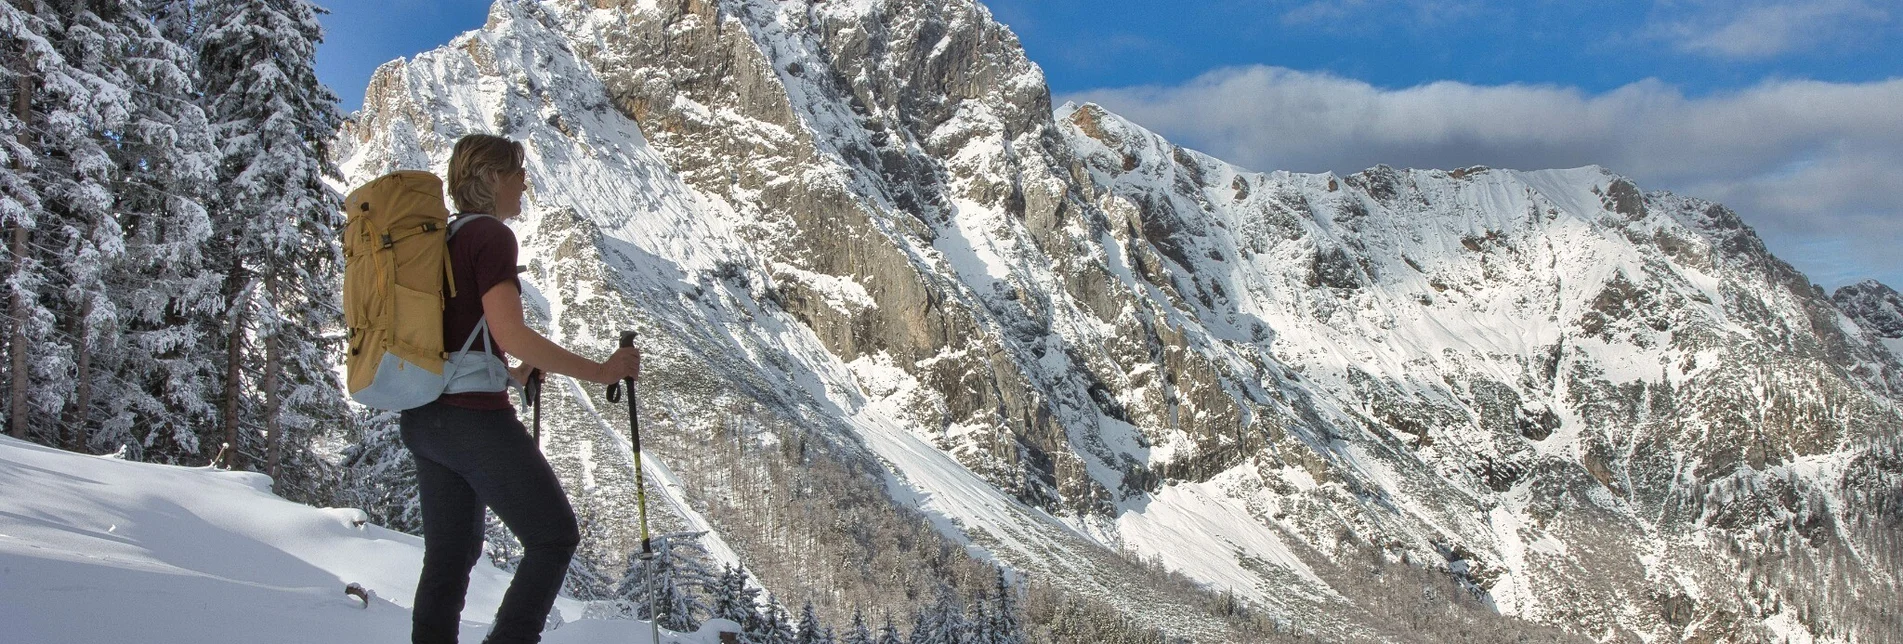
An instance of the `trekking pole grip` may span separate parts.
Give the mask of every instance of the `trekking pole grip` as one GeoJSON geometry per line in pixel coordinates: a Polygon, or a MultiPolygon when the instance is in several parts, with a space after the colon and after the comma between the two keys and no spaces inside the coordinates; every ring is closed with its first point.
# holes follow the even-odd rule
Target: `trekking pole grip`
{"type": "MultiPolygon", "coordinates": [[[[620,401],[620,389],[623,382],[627,383],[630,394],[632,393],[634,378],[628,377],[623,379],[623,381],[609,384],[607,391],[608,402],[615,403],[620,401]]],[[[623,348],[631,348],[635,346],[636,332],[631,330],[623,330],[620,335],[618,347],[623,348]]]]}

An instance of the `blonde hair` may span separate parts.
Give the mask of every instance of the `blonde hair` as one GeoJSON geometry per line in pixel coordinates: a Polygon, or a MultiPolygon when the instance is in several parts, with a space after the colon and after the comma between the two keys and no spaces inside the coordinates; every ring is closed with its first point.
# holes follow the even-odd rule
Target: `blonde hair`
{"type": "Polygon", "coordinates": [[[504,174],[522,169],[525,159],[525,150],[520,142],[497,136],[481,134],[470,134],[459,139],[454,146],[448,169],[448,190],[458,212],[494,213],[494,186],[504,174]]]}

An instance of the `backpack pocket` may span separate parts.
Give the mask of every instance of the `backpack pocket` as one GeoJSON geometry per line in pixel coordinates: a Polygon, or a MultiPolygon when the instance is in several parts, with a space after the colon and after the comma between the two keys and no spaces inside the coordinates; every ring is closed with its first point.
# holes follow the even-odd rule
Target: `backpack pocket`
{"type": "Polygon", "coordinates": [[[399,411],[422,406],[433,401],[442,393],[445,382],[445,374],[433,372],[426,368],[405,360],[394,352],[383,352],[372,381],[362,389],[351,392],[352,398],[359,403],[372,408],[399,411]]]}
{"type": "Polygon", "coordinates": [[[445,303],[441,294],[420,291],[398,284],[394,284],[394,305],[390,327],[393,331],[393,339],[400,353],[419,356],[428,354],[435,347],[442,347],[442,311],[445,303]]]}

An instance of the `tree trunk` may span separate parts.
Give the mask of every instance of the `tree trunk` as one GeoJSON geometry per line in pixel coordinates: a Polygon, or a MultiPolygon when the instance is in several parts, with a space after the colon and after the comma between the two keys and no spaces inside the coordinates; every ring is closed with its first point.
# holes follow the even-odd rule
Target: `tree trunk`
{"type": "Polygon", "coordinates": [[[240,300],[245,290],[243,269],[239,259],[234,258],[228,273],[225,286],[228,311],[227,364],[224,393],[223,441],[230,446],[226,466],[230,469],[240,470],[245,469],[238,439],[241,412],[243,348],[245,338],[247,305],[240,300]]]}
{"type": "Polygon", "coordinates": [[[279,415],[282,399],[279,393],[279,380],[281,357],[280,329],[270,332],[265,339],[266,363],[262,383],[266,399],[265,418],[268,446],[267,473],[273,480],[274,488],[278,486],[281,471],[283,440],[279,415]]]}
{"type": "MultiPolygon", "coordinates": [[[[16,293],[10,308],[12,330],[9,338],[10,372],[9,428],[13,438],[26,439],[26,399],[31,376],[27,372],[27,360],[25,322],[27,315],[26,292],[16,293]]],[[[27,243],[27,228],[17,222],[13,229],[11,249],[14,260],[14,275],[18,275],[25,267],[25,255],[27,243]]]]}
{"type": "MultiPolygon", "coordinates": [[[[15,95],[14,110],[16,118],[22,123],[26,123],[31,115],[31,105],[34,88],[34,80],[30,73],[18,73],[19,90],[15,95]]],[[[27,63],[26,69],[31,69],[31,63],[27,63]]],[[[14,166],[18,167],[17,159],[14,166]]]]}
{"type": "MultiPolygon", "coordinates": [[[[86,322],[94,307],[94,298],[89,296],[81,307],[75,331],[77,360],[76,367],[76,394],[73,406],[68,413],[65,425],[69,428],[63,432],[67,450],[80,451],[85,446],[89,438],[86,426],[89,419],[92,391],[90,378],[91,334],[86,322]]],[[[56,436],[52,440],[56,442],[61,438],[56,436]]]]}
{"type": "MultiPolygon", "coordinates": [[[[10,307],[12,329],[9,337],[10,373],[9,428],[13,437],[21,439],[26,438],[26,400],[30,379],[27,369],[25,322],[27,314],[26,293],[16,293],[10,307]]],[[[34,85],[32,77],[27,74],[19,74],[19,90],[15,96],[14,114],[23,124],[31,117],[31,101],[34,85]]],[[[15,222],[12,233],[11,246],[13,261],[12,275],[17,276],[25,269],[25,254],[27,249],[28,229],[20,222],[15,222]]],[[[22,164],[15,158],[12,165],[18,170],[22,164]]]]}

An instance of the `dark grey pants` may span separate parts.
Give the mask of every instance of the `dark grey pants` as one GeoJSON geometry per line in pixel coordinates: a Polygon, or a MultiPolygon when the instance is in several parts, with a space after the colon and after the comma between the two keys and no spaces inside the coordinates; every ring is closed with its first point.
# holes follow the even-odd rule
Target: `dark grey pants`
{"type": "Polygon", "coordinates": [[[413,607],[413,644],[456,643],[471,570],[480,557],[484,538],[484,506],[490,507],[526,549],[497,613],[493,629],[485,642],[497,644],[539,643],[544,623],[564,580],[567,567],[580,539],[575,515],[550,466],[512,410],[471,410],[435,402],[401,413],[400,434],[416,463],[425,545],[423,565],[413,607]]]}

